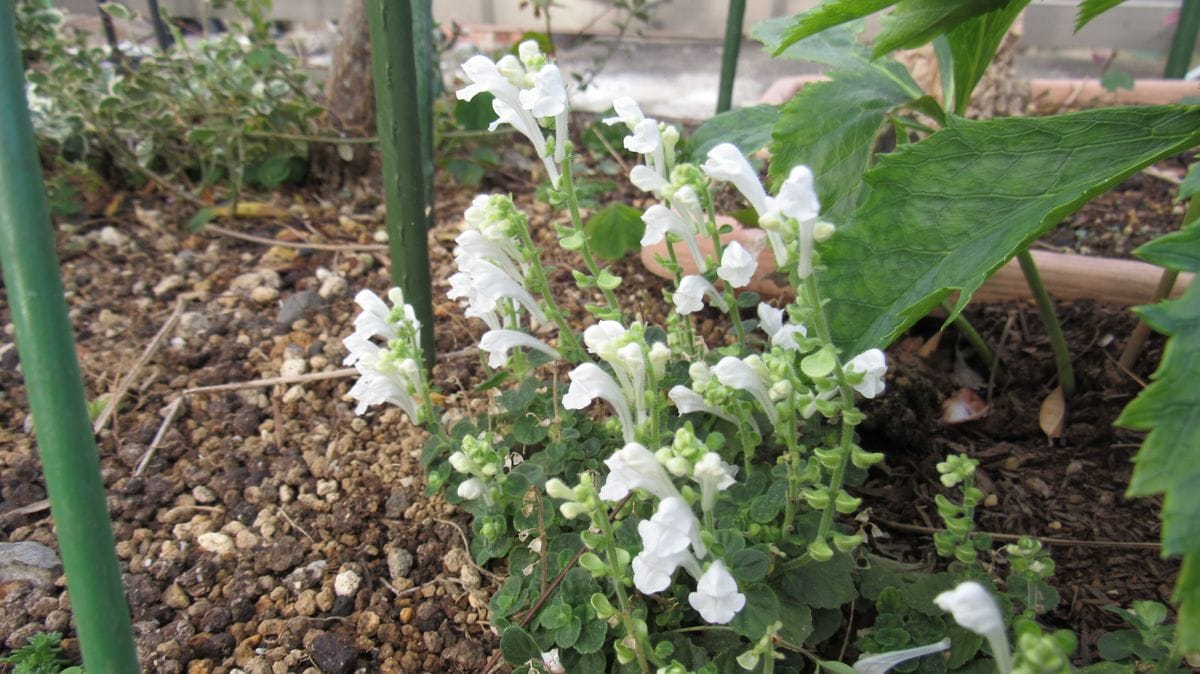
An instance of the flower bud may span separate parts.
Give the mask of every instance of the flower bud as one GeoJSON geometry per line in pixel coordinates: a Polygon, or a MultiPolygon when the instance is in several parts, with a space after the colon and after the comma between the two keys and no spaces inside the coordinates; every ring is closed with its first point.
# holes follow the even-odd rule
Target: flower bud
{"type": "Polygon", "coordinates": [[[829,239],[833,234],[835,230],[835,226],[833,224],[823,221],[819,221],[814,225],[813,236],[815,242],[823,242],[829,239]]]}
{"type": "Polygon", "coordinates": [[[816,540],[809,544],[808,548],[808,552],[814,561],[821,562],[827,561],[832,558],[834,552],[825,540],[816,540]]]}
{"type": "Polygon", "coordinates": [[[588,513],[588,507],[584,504],[572,501],[563,502],[559,507],[560,513],[567,519],[575,519],[577,516],[588,513]]]}
{"type": "Polygon", "coordinates": [[[672,456],[665,464],[665,468],[673,475],[677,477],[681,477],[689,475],[692,469],[691,462],[684,458],[677,456],[672,456]]]}
{"type": "Polygon", "coordinates": [[[660,378],[664,375],[666,366],[670,359],[671,355],[671,350],[664,342],[655,342],[651,347],[648,354],[648,359],[651,365],[655,377],[660,378]]]}
{"type": "Polygon", "coordinates": [[[574,491],[561,480],[557,478],[552,478],[545,483],[546,493],[553,498],[569,501],[574,500],[575,496],[574,491]]]}
{"type": "Polygon", "coordinates": [[[485,484],[478,478],[472,478],[461,482],[457,489],[457,495],[465,500],[475,500],[482,496],[486,489],[485,484]]]}

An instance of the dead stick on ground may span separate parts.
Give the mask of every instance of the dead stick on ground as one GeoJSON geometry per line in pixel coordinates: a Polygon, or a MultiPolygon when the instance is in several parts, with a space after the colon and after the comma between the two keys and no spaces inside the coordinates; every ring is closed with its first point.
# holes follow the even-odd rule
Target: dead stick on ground
{"type": "MultiPolygon", "coordinates": [[[[1079,540],[1034,536],[1027,536],[1039,541],[1044,544],[1068,547],[1102,547],[1159,551],[1162,546],[1158,543],[1118,541],[1079,540]]],[[[872,515],[871,520],[892,529],[914,533],[932,535],[945,530],[942,529],[894,522],[884,518],[872,515]]],[[[1008,541],[1017,541],[1023,537],[1019,535],[990,532],[980,532],[995,540],[1008,541]]]]}
{"type": "Polygon", "coordinates": [[[113,390],[109,393],[107,403],[93,424],[93,432],[97,433],[103,429],[114,413],[118,405],[136,377],[158,348],[180,317],[184,304],[183,300],[178,300],[172,312],[158,332],[146,347],[139,358],[133,366],[113,390]]]}
{"type": "Polygon", "coordinates": [[[170,426],[185,399],[185,395],[181,395],[170,403],[165,412],[164,419],[149,446],[137,463],[134,473],[135,476],[140,476],[144,471],[170,426]]]}
{"type": "Polygon", "coordinates": [[[291,248],[348,252],[387,252],[388,246],[381,244],[329,244],[305,242],[292,242],[246,234],[225,228],[217,225],[209,224],[204,229],[228,237],[265,245],[291,248]]]}

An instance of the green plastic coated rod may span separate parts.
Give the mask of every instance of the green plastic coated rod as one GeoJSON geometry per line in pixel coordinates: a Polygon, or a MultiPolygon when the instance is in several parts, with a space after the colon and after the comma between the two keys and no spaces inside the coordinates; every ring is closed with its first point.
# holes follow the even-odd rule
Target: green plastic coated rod
{"type": "Polygon", "coordinates": [[[732,94],[743,32],[744,16],[746,4],[745,0],[730,0],[722,56],[722,64],[719,84],[718,101],[716,109],[717,114],[730,110],[732,103],[732,94]]]}
{"type": "Polygon", "coordinates": [[[421,326],[421,343],[426,367],[431,368],[434,360],[433,324],[427,235],[431,210],[426,202],[420,102],[429,98],[421,95],[421,78],[417,77],[416,54],[413,37],[414,19],[413,4],[423,0],[368,0],[368,12],[384,187],[392,281],[404,291],[405,300],[412,305],[421,326]]]}
{"type": "Polygon", "coordinates": [[[24,78],[15,30],[12,2],[0,5],[0,265],[16,331],[17,345],[35,425],[37,440],[85,666],[89,674],[129,674],[139,672],[127,603],[123,592],[96,447],[86,407],[85,396],[63,289],[38,156],[26,102],[24,78]]]}

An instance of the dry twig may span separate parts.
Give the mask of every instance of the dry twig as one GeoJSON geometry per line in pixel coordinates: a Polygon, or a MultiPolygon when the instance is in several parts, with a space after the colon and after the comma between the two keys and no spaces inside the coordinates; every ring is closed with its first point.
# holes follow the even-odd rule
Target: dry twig
{"type": "Polygon", "coordinates": [[[289,248],[349,252],[387,252],[388,246],[381,244],[331,244],[287,241],[246,234],[212,224],[207,224],[205,230],[225,236],[259,244],[289,248]]]}
{"type": "Polygon", "coordinates": [[[133,366],[113,390],[109,392],[107,403],[93,425],[93,432],[98,433],[102,430],[114,413],[118,405],[136,377],[158,348],[180,317],[185,302],[181,299],[177,301],[173,311],[147,346],[133,366]]]}

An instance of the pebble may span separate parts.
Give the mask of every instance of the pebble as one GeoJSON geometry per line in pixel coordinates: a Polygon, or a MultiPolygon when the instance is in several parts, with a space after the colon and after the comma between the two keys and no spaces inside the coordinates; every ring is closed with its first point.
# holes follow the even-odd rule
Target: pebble
{"type": "Polygon", "coordinates": [[[153,288],[152,291],[155,296],[160,296],[184,286],[184,277],[179,274],[171,274],[161,279],[153,288]]]}
{"type": "Polygon", "coordinates": [[[297,402],[303,398],[306,392],[303,386],[299,384],[295,384],[288,388],[281,399],[284,404],[291,404],[297,402]]]}
{"type": "Polygon", "coordinates": [[[241,274],[234,278],[230,283],[230,290],[245,292],[250,292],[255,288],[261,286],[266,286],[278,289],[280,285],[280,278],[277,272],[269,269],[254,271],[241,274]]]}
{"type": "Polygon", "coordinates": [[[285,377],[294,377],[305,374],[308,368],[308,364],[306,360],[302,358],[291,358],[283,361],[280,370],[280,376],[285,377]]]}
{"type": "Polygon", "coordinates": [[[197,536],[197,543],[202,550],[223,556],[234,555],[236,548],[233,539],[227,534],[216,532],[209,532],[197,536]]]}
{"type": "Polygon", "coordinates": [[[307,310],[321,306],[322,301],[317,291],[307,290],[289,295],[280,302],[280,307],[275,319],[276,323],[285,327],[290,327],[297,321],[301,319],[307,310]]]}
{"type": "Polygon", "coordinates": [[[129,242],[129,237],[122,233],[116,228],[110,225],[103,228],[99,231],[97,238],[100,243],[116,247],[121,247],[129,242]]]}
{"type": "Polygon", "coordinates": [[[204,504],[212,503],[216,501],[216,495],[211,488],[203,485],[199,485],[192,489],[192,494],[197,503],[204,504]]]}
{"type": "Polygon", "coordinates": [[[179,585],[171,583],[163,593],[162,598],[163,603],[172,608],[179,610],[185,609],[191,604],[191,600],[179,585]]]}
{"type": "Polygon", "coordinates": [[[414,625],[420,630],[424,632],[429,632],[436,631],[445,619],[445,613],[439,605],[433,602],[425,602],[417,607],[414,618],[414,625]]]}
{"type": "Polygon", "coordinates": [[[253,301],[262,304],[268,304],[275,301],[279,298],[280,294],[279,289],[264,285],[262,286],[257,286],[251,290],[250,297],[253,301]]]}
{"type": "Polygon", "coordinates": [[[322,280],[318,293],[321,298],[327,300],[341,295],[346,292],[348,285],[347,280],[342,276],[335,274],[331,274],[322,280]]]}
{"type": "Polygon", "coordinates": [[[237,532],[234,537],[235,547],[241,550],[246,550],[256,547],[260,541],[259,537],[248,529],[244,529],[237,532]]]}
{"type": "Polygon", "coordinates": [[[336,595],[344,597],[349,596],[353,596],[358,590],[361,584],[361,576],[351,568],[343,568],[336,576],[334,580],[334,590],[336,595]]]}
{"type": "Polygon", "coordinates": [[[400,547],[392,547],[387,549],[386,556],[388,570],[392,581],[396,582],[407,578],[412,568],[414,562],[413,555],[404,548],[400,547]]]}
{"type": "Polygon", "coordinates": [[[351,641],[340,635],[328,632],[323,632],[314,638],[309,649],[309,655],[323,674],[349,674],[353,671],[357,656],[357,651],[351,641]]]}
{"type": "Polygon", "coordinates": [[[54,550],[42,544],[30,541],[0,543],[0,584],[16,581],[25,581],[37,585],[51,586],[62,570],[61,562],[54,550]]]}

